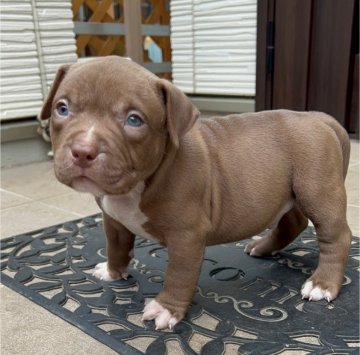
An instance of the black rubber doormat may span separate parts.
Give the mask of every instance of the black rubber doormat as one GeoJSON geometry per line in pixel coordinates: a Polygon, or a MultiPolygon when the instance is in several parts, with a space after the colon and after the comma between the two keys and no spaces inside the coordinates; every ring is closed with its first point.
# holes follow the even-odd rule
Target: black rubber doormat
{"type": "Polygon", "coordinates": [[[207,248],[197,292],[185,320],[176,325],[173,331],[155,331],[153,322],[141,322],[141,314],[145,302],[160,292],[167,263],[167,250],[157,244],[138,238],[128,280],[122,280],[110,283],[99,281],[91,275],[95,265],[105,260],[105,242],[102,229],[101,216],[97,215],[6,239],[1,242],[1,260],[2,280],[4,284],[69,322],[121,354],[213,354],[292,354],[359,354],[359,241],[354,237],[342,292],[336,300],[330,303],[324,301],[310,302],[301,299],[299,289],[314,269],[318,259],[318,248],[314,230],[310,227],[293,243],[279,254],[271,258],[253,258],[243,252],[246,241],[207,248]]]}

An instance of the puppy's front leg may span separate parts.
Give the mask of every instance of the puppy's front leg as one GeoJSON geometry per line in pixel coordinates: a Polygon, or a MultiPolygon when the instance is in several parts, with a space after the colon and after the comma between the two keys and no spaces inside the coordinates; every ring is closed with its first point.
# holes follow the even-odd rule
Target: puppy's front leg
{"type": "Polygon", "coordinates": [[[107,214],[103,213],[103,220],[107,243],[107,253],[108,261],[96,265],[93,275],[101,280],[108,281],[113,281],[122,278],[126,279],[128,276],[127,270],[129,262],[133,256],[133,249],[135,236],[121,224],[110,218],[107,214]]]}
{"type": "Polygon", "coordinates": [[[195,241],[197,238],[185,237],[181,235],[171,236],[167,242],[169,262],[165,277],[163,290],[158,294],[156,298],[147,305],[144,309],[143,320],[155,320],[156,329],[160,329],[173,328],[185,315],[196,289],[203,259],[205,245],[205,241],[195,241]]]}

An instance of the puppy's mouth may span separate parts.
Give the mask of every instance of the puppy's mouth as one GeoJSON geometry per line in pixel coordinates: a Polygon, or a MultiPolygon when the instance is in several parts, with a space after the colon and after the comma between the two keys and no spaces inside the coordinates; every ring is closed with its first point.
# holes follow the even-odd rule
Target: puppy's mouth
{"type": "Polygon", "coordinates": [[[106,194],[106,191],[101,188],[96,182],[87,176],[85,175],[81,175],[77,177],[72,178],[71,187],[77,191],[86,193],[90,193],[97,197],[100,197],[106,194]]]}
{"type": "Polygon", "coordinates": [[[68,159],[55,158],[55,173],[58,180],[68,186],[79,192],[85,193],[89,193],[96,197],[100,197],[106,195],[117,195],[125,193],[137,183],[137,174],[125,168],[121,169],[116,169],[103,163],[94,164],[88,167],[81,167],[74,164],[68,159]]]}
{"type": "Polygon", "coordinates": [[[89,174],[83,172],[77,176],[73,176],[69,185],[75,190],[79,192],[88,193],[92,194],[96,197],[101,197],[105,195],[116,195],[123,194],[127,192],[136,184],[137,180],[133,175],[124,174],[119,174],[115,177],[111,178],[107,177],[105,182],[101,179],[94,178],[89,174]]]}

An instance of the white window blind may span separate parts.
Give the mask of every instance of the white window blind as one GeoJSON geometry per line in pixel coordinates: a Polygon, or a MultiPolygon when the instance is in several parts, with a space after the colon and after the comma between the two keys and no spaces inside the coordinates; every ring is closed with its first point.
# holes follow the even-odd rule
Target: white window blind
{"type": "Polygon", "coordinates": [[[172,53],[172,72],[174,84],[187,93],[200,94],[255,96],[257,4],[257,0],[171,0],[171,31],[172,53]]]}
{"type": "Polygon", "coordinates": [[[0,120],[5,120],[35,116],[39,113],[44,99],[55,75],[58,66],[65,63],[76,62],[77,58],[72,18],[71,1],[18,0],[2,1],[0,3],[0,20],[1,24],[0,41],[0,94],[1,98],[0,113],[0,120]]]}

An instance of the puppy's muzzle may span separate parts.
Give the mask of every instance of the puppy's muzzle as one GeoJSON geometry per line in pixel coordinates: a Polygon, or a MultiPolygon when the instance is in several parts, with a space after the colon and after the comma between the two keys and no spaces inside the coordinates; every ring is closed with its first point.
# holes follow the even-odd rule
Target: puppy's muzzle
{"type": "Polygon", "coordinates": [[[82,168],[89,168],[94,162],[98,156],[99,154],[99,148],[96,144],[82,141],[77,141],[72,144],[70,148],[73,162],[76,165],[82,168]]]}

